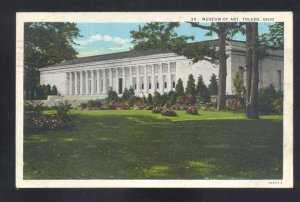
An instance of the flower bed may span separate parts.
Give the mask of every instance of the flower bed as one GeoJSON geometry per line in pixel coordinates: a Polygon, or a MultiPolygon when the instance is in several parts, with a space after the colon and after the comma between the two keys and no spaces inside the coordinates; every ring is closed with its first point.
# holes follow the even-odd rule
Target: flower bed
{"type": "Polygon", "coordinates": [[[160,113],[164,116],[177,116],[176,112],[172,109],[170,108],[166,108],[162,109],[160,113]]]}
{"type": "Polygon", "coordinates": [[[190,114],[194,115],[198,115],[198,108],[195,106],[189,106],[186,110],[187,113],[190,114]]]}

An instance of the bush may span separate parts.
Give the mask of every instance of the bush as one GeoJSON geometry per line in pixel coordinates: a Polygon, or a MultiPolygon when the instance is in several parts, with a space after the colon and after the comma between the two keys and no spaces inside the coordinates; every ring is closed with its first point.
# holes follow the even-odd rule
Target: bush
{"type": "Polygon", "coordinates": [[[161,115],[166,116],[177,116],[176,112],[172,109],[170,108],[165,108],[161,110],[161,115]]]}
{"type": "Polygon", "coordinates": [[[107,102],[116,102],[120,99],[118,99],[118,95],[117,92],[112,90],[112,88],[109,88],[108,93],[108,97],[106,99],[107,102]]]}
{"type": "Polygon", "coordinates": [[[161,113],[162,109],[162,107],[159,107],[157,106],[153,108],[152,112],[155,113],[161,113]]]}
{"type": "Polygon", "coordinates": [[[192,95],[187,95],[185,96],[181,96],[177,97],[177,99],[176,104],[180,105],[185,106],[195,105],[197,101],[197,97],[192,95]]]}
{"type": "Polygon", "coordinates": [[[126,110],[130,109],[130,106],[128,102],[109,102],[111,103],[107,103],[103,105],[102,105],[100,109],[105,110],[126,110]]]}
{"type": "Polygon", "coordinates": [[[55,115],[43,115],[42,112],[45,109],[40,102],[29,103],[25,103],[24,110],[24,129],[27,130],[37,130],[41,129],[46,130],[67,129],[71,129],[74,125],[72,119],[67,114],[71,107],[71,104],[67,101],[60,103],[53,108],[57,111],[55,115]]]}
{"type": "Polygon", "coordinates": [[[263,114],[278,113],[282,113],[283,103],[283,95],[281,91],[276,91],[273,85],[271,83],[268,87],[259,90],[259,112],[263,114]]]}
{"type": "Polygon", "coordinates": [[[67,112],[71,109],[71,103],[69,101],[65,100],[64,102],[60,102],[59,104],[54,107],[54,108],[57,112],[57,115],[60,117],[65,117],[67,116],[67,112]]]}
{"type": "Polygon", "coordinates": [[[283,112],[283,98],[277,98],[273,103],[273,108],[276,113],[282,114],[283,112]]]}
{"type": "Polygon", "coordinates": [[[186,111],[188,114],[197,115],[198,113],[198,108],[195,106],[189,106],[186,110],[186,111]]]}
{"type": "Polygon", "coordinates": [[[35,130],[39,130],[44,129],[42,130],[48,129],[49,130],[66,129],[68,130],[73,128],[73,123],[72,119],[68,116],[51,115],[49,116],[42,115],[44,116],[33,117],[32,120],[31,126],[29,129],[35,130]]]}
{"type": "Polygon", "coordinates": [[[242,102],[238,99],[231,99],[227,101],[227,106],[228,110],[235,111],[243,111],[244,108],[242,102]]]}
{"type": "Polygon", "coordinates": [[[205,103],[201,104],[201,109],[208,110],[216,110],[217,108],[217,103],[213,103],[209,102],[210,103],[205,103]]]}

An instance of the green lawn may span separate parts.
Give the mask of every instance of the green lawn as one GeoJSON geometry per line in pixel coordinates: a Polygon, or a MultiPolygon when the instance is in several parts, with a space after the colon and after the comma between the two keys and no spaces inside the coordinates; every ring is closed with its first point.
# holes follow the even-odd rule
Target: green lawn
{"type": "Polygon", "coordinates": [[[74,110],[70,113],[74,115],[78,127],[71,131],[48,131],[24,134],[24,179],[31,179],[282,179],[282,146],[283,134],[282,116],[277,115],[269,116],[262,116],[260,120],[246,120],[244,114],[229,112],[217,112],[201,111],[199,116],[189,115],[184,111],[177,111],[178,117],[166,117],[159,114],[154,114],[150,111],[133,110],[97,111],[84,111],[74,110]]]}

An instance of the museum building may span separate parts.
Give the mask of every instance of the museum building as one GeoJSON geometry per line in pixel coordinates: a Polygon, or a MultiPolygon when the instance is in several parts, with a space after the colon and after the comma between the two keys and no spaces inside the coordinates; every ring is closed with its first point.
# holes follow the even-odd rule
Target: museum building
{"type": "MultiPolygon", "coordinates": [[[[212,74],[218,75],[218,66],[204,60],[195,63],[183,56],[177,54],[156,49],[151,50],[137,51],[130,51],[99,55],[80,58],[58,64],[40,68],[40,83],[54,85],[58,88],[58,93],[68,99],[81,100],[98,99],[102,99],[106,98],[108,90],[111,88],[120,95],[124,92],[124,89],[132,86],[135,90],[136,95],[140,96],[145,95],[152,94],[156,91],[163,93],[175,90],[175,86],[179,78],[181,78],[185,87],[190,74],[193,74],[196,81],[199,74],[203,76],[204,83],[208,86],[212,74]]],[[[271,83],[279,90],[283,90],[283,78],[284,68],[283,51],[275,50],[267,50],[268,55],[259,61],[259,88],[263,88],[267,86],[271,83]]],[[[244,84],[246,79],[245,70],[245,41],[226,40],[227,67],[226,88],[226,94],[230,95],[234,95],[234,79],[237,71],[239,71],[244,84]]],[[[205,41],[211,46],[217,46],[218,40],[205,41]]]]}

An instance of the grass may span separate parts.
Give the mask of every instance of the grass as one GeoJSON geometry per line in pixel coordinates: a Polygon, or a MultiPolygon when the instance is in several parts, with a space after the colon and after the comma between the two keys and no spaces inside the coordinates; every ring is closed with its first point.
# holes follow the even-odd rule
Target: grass
{"type": "Polygon", "coordinates": [[[70,112],[76,117],[77,129],[70,131],[47,131],[24,134],[24,179],[31,179],[282,179],[282,146],[283,133],[282,116],[277,115],[269,116],[262,116],[260,120],[246,120],[244,114],[224,111],[225,112],[201,111],[199,115],[190,115],[183,111],[177,111],[178,117],[166,117],[159,114],[154,114],[150,111],[133,110],[99,111],[80,111],[74,110],[70,112]]]}

